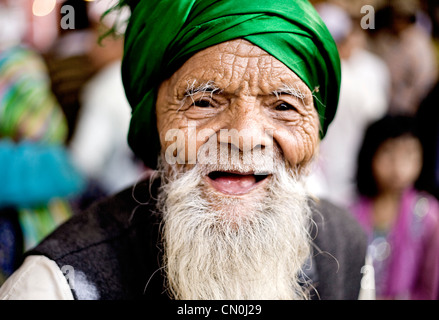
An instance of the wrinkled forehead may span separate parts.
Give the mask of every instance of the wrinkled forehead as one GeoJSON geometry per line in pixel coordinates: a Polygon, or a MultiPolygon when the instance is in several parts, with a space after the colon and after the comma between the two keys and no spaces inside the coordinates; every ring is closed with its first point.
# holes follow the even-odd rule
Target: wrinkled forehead
{"type": "Polygon", "coordinates": [[[199,86],[209,82],[225,93],[237,95],[253,95],[270,94],[274,91],[286,85],[291,88],[294,88],[305,96],[312,97],[311,92],[305,84],[295,73],[274,57],[262,49],[243,39],[238,39],[219,44],[205,49],[197,53],[185,62],[183,66],[173,74],[171,81],[179,96],[187,91],[188,86],[199,86]]]}

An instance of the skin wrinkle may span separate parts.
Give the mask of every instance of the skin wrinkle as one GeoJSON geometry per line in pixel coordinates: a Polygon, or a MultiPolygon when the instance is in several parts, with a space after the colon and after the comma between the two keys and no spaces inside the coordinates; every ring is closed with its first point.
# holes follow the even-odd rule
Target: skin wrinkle
{"type": "MultiPolygon", "coordinates": [[[[248,129],[255,134],[263,134],[264,130],[273,130],[273,138],[291,167],[306,165],[312,157],[318,141],[319,118],[314,107],[311,92],[298,76],[279,61],[261,49],[244,40],[233,40],[206,49],[194,55],[170,78],[164,81],[160,87],[157,102],[157,124],[163,151],[174,141],[165,141],[166,132],[170,129],[181,129],[188,136],[188,121],[195,121],[197,131],[208,127],[218,134],[221,129],[248,129]],[[188,87],[196,79],[195,87],[208,82],[214,83],[222,91],[212,93],[215,103],[215,107],[202,108],[193,106],[191,99],[183,100],[188,87]],[[297,112],[275,110],[276,98],[273,93],[284,85],[288,84],[292,89],[305,95],[303,101],[295,96],[280,93],[279,98],[295,107],[297,112]]],[[[192,96],[195,101],[203,97],[203,92],[192,96]]],[[[207,140],[197,141],[196,150],[207,140]]],[[[205,93],[204,98],[210,95],[205,93]]]]}

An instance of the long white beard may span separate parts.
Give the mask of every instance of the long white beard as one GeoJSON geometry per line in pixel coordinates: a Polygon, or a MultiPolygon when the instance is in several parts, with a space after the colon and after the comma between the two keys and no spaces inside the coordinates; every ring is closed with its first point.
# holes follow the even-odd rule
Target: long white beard
{"type": "Polygon", "coordinates": [[[198,165],[186,172],[179,172],[175,166],[169,165],[160,159],[159,166],[162,184],[158,197],[158,208],[163,214],[164,267],[170,295],[176,299],[233,299],[307,299],[306,286],[301,285],[302,268],[310,253],[310,238],[308,233],[311,220],[311,211],[307,202],[307,194],[301,182],[296,179],[292,171],[286,168],[284,162],[277,160],[273,174],[267,188],[262,193],[251,198],[231,198],[206,193],[202,178],[206,171],[206,167],[198,165]]]}

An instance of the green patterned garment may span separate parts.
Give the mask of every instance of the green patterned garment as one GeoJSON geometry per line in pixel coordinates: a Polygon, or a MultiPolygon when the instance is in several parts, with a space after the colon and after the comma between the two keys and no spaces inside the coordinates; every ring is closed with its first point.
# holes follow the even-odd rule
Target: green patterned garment
{"type": "MultiPolygon", "coordinates": [[[[44,62],[40,56],[34,52],[23,47],[19,46],[0,51],[0,146],[3,151],[0,155],[0,164],[8,163],[5,158],[13,151],[15,155],[24,147],[23,142],[40,146],[63,146],[67,133],[67,123],[63,113],[56,99],[50,90],[50,83],[44,62]],[[15,143],[15,147],[11,147],[11,142],[15,143]]],[[[27,250],[35,245],[62,222],[69,218],[73,214],[70,206],[66,200],[55,196],[51,198],[47,197],[47,201],[30,205],[23,200],[31,195],[27,193],[22,195],[24,206],[16,205],[14,209],[18,212],[18,216],[24,239],[24,249],[27,250]]],[[[26,171],[20,171],[14,167],[8,166],[0,168],[1,181],[14,174],[13,182],[6,185],[0,194],[7,194],[7,188],[11,189],[24,184],[24,180],[30,176],[26,171]]],[[[40,180],[33,182],[36,190],[40,192],[45,186],[45,181],[40,180]]],[[[26,161],[30,163],[41,163],[36,158],[28,157],[26,161]]],[[[57,162],[47,161],[45,167],[57,162]]],[[[45,177],[45,172],[39,172],[41,177],[45,177]]],[[[47,160],[52,160],[47,152],[47,160]]],[[[60,175],[57,179],[64,179],[60,175]]],[[[21,155],[27,155],[23,151],[21,155]]],[[[12,162],[18,165],[16,161],[12,162]]]]}
{"type": "Polygon", "coordinates": [[[8,137],[15,141],[28,140],[52,143],[63,143],[66,137],[67,131],[67,123],[63,113],[55,97],[48,89],[50,89],[50,79],[48,78],[45,65],[39,56],[32,51],[19,47],[15,47],[0,53],[0,137],[8,137]]]}

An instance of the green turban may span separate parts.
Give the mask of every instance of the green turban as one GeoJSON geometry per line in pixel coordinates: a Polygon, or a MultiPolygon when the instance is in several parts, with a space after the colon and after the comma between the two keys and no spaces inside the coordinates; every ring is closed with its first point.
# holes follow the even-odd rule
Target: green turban
{"type": "Polygon", "coordinates": [[[126,30],[124,53],[122,65],[122,76],[126,94],[132,109],[132,116],[128,137],[129,146],[148,166],[155,168],[160,147],[156,123],[155,106],[157,91],[162,81],[169,77],[187,60],[198,51],[220,43],[242,37],[264,50],[282,62],[300,77],[313,93],[315,106],[319,115],[321,127],[320,135],[322,139],[335,114],[338,102],[341,76],[340,61],[335,42],[314,7],[306,0],[139,0],[130,2],[131,16],[126,30]]]}

